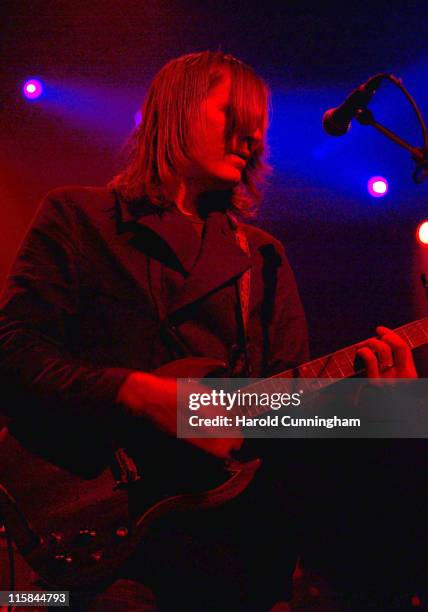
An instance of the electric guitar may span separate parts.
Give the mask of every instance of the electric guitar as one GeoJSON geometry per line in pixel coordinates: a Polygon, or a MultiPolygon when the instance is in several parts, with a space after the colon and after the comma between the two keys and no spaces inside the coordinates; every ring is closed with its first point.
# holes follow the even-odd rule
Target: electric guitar
{"type": "MultiPolygon", "coordinates": [[[[194,511],[221,505],[239,495],[250,484],[261,465],[261,459],[256,458],[248,461],[220,460],[185,442],[171,438],[159,432],[143,450],[143,457],[148,449],[149,457],[144,461],[131,455],[129,449],[116,449],[111,465],[107,465],[95,475],[85,477],[63,468],[28,450],[5,428],[0,434],[0,525],[2,520],[20,552],[31,566],[50,586],[70,589],[93,586],[114,576],[118,569],[141,543],[153,523],[180,512],[194,511]]],[[[305,378],[318,379],[315,390],[356,374],[355,363],[357,344],[276,375],[280,378],[305,378]]],[[[158,376],[178,378],[204,378],[219,370],[220,362],[204,358],[184,358],[163,366],[154,372],[158,376]]],[[[428,317],[394,330],[412,349],[428,343],[428,317]]]]}

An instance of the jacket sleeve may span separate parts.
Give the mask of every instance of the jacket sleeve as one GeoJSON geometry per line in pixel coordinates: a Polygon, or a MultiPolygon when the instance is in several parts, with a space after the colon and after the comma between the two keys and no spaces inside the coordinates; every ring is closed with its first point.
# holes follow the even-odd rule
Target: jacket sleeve
{"type": "MultiPolygon", "coordinates": [[[[14,393],[42,405],[48,411],[66,411],[70,414],[83,415],[88,414],[96,418],[109,418],[118,408],[114,402],[119,388],[131,370],[119,368],[97,368],[73,358],[68,351],[65,331],[67,319],[73,316],[79,306],[79,261],[82,256],[79,237],[79,230],[72,201],[68,202],[64,191],[57,190],[48,194],[42,203],[19,251],[0,301],[0,375],[3,390],[8,389],[12,397],[14,393]]],[[[30,407],[24,404],[18,408],[16,402],[10,405],[5,400],[1,408],[7,416],[16,416],[30,407]]]]}
{"type": "Polygon", "coordinates": [[[272,304],[268,307],[266,315],[269,333],[269,347],[267,365],[267,375],[272,375],[304,363],[309,359],[309,350],[307,326],[306,319],[294,276],[283,247],[279,242],[275,241],[275,272],[270,280],[272,284],[271,293],[273,297],[272,304]]]}

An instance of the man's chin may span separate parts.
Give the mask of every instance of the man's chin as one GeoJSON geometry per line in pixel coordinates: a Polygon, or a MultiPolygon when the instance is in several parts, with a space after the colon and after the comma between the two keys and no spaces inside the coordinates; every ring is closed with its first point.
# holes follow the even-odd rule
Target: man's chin
{"type": "Polygon", "coordinates": [[[202,191],[226,191],[235,188],[241,181],[242,177],[239,171],[235,173],[230,173],[218,174],[204,177],[203,179],[199,181],[199,189],[202,191]]]}
{"type": "Polygon", "coordinates": [[[213,185],[212,190],[227,190],[236,187],[241,181],[241,173],[240,172],[233,174],[215,177],[213,181],[213,185]]]}

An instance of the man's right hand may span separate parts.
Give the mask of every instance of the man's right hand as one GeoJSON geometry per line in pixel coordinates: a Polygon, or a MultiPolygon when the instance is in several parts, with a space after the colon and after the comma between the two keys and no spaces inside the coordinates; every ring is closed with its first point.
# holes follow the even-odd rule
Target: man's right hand
{"type": "MultiPolygon", "coordinates": [[[[177,383],[175,379],[169,378],[162,378],[145,372],[134,372],[128,376],[120,388],[116,399],[117,403],[123,406],[126,414],[139,418],[146,418],[162,431],[171,436],[177,436],[177,383]]],[[[210,437],[210,432],[207,428],[207,438],[182,438],[186,441],[217,457],[225,459],[230,458],[232,451],[241,449],[243,439],[238,430],[235,438],[218,438],[210,437]]],[[[209,413],[209,406],[203,416],[215,416],[209,413]]],[[[204,390],[201,385],[198,390],[204,390]]]]}

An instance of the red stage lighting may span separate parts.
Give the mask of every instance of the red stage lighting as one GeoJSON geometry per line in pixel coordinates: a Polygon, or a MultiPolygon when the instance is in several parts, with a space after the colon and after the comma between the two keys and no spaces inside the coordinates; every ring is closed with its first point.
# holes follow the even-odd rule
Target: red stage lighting
{"type": "Polygon", "coordinates": [[[423,220],[419,225],[416,232],[416,236],[418,241],[424,246],[428,246],[428,220],[423,220]]]}

